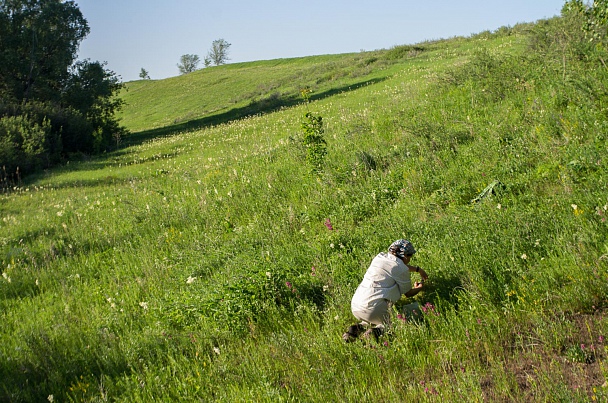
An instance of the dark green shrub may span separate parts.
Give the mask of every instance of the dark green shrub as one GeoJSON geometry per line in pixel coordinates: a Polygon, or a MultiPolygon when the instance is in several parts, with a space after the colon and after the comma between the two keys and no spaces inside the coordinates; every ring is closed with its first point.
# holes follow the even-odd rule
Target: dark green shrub
{"type": "Polygon", "coordinates": [[[25,173],[49,166],[50,162],[50,148],[51,126],[48,119],[44,119],[39,123],[25,115],[0,118],[0,166],[3,166],[6,171],[10,173],[16,172],[18,167],[21,173],[25,173]]]}

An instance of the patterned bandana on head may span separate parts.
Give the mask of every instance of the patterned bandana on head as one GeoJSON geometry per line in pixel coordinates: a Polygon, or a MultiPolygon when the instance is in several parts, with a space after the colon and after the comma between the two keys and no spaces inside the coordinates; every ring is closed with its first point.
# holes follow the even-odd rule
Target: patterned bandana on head
{"type": "Polygon", "coordinates": [[[402,258],[406,255],[413,255],[416,251],[413,246],[408,240],[401,239],[392,243],[389,248],[388,251],[397,257],[402,258]]]}

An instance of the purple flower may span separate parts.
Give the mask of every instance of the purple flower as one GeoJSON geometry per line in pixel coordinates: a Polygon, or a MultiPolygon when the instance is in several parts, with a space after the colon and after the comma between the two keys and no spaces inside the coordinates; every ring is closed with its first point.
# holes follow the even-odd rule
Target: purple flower
{"type": "Polygon", "coordinates": [[[437,316],[440,314],[435,310],[435,309],[434,305],[429,302],[428,302],[423,306],[421,307],[422,311],[426,314],[432,313],[437,316]]]}
{"type": "Polygon", "coordinates": [[[333,231],[333,227],[329,218],[327,218],[324,223],[324,224],[327,228],[327,229],[331,231],[332,229],[333,231]]]}
{"type": "Polygon", "coordinates": [[[598,342],[601,343],[605,342],[603,341],[605,340],[603,335],[600,335],[598,338],[598,342]]]}
{"type": "Polygon", "coordinates": [[[425,393],[429,393],[435,395],[439,394],[438,393],[435,389],[435,388],[431,386],[429,389],[429,387],[425,387],[425,393]]]}
{"type": "Polygon", "coordinates": [[[287,283],[285,283],[287,287],[291,289],[292,288],[292,284],[288,281],[285,282],[287,283]]]}

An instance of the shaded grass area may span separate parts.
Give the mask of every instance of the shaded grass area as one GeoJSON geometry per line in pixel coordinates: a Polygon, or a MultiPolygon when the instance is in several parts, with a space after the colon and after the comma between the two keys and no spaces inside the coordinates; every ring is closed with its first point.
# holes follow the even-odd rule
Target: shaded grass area
{"type": "MultiPolygon", "coordinates": [[[[280,109],[292,107],[303,102],[301,96],[297,95],[282,96],[277,94],[273,94],[267,98],[251,102],[245,106],[231,109],[225,112],[183,122],[159,128],[132,133],[125,140],[123,146],[137,145],[150,140],[164,136],[169,136],[178,133],[189,131],[195,131],[207,127],[225,124],[235,120],[262,114],[271,113],[280,109]]],[[[387,78],[376,78],[356,83],[343,87],[332,88],[320,93],[315,93],[310,96],[311,101],[319,100],[349,91],[353,91],[365,86],[379,83],[387,78]]]]}

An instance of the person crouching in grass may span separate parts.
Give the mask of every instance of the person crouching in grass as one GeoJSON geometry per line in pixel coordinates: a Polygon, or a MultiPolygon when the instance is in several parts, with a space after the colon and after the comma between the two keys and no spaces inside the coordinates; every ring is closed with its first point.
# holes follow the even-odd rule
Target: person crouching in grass
{"type": "Polygon", "coordinates": [[[411,242],[402,238],[392,243],[386,252],[381,252],[373,259],[351,301],[351,309],[354,317],[363,322],[349,327],[342,337],[344,341],[349,342],[356,340],[363,331],[368,328],[362,335],[368,339],[372,333],[377,340],[384,332],[386,327],[390,326],[390,313],[392,305],[398,301],[404,295],[411,298],[423,290],[423,282],[428,279],[427,273],[419,267],[409,265],[410,260],[416,252],[411,242]],[[423,280],[415,283],[412,287],[410,272],[418,272],[423,280]]]}

